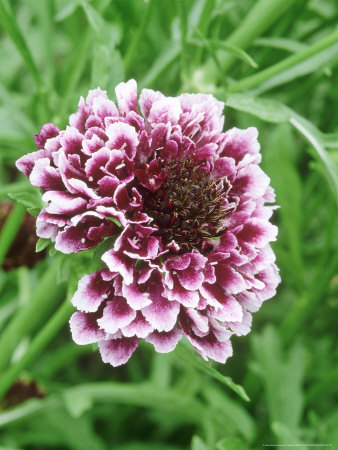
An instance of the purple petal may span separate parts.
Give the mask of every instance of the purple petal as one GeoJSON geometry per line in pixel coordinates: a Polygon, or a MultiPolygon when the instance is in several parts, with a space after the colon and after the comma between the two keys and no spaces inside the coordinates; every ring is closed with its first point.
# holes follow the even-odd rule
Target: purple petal
{"type": "Polygon", "coordinates": [[[121,330],[123,335],[127,337],[130,337],[135,336],[139,338],[144,338],[146,337],[153,331],[153,327],[146,320],[143,316],[141,312],[138,311],[136,316],[134,320],[128,325],[122,328],[121,330]]]}
{"type": "Polygon", "coordinates": [[[136,80],[132,79],[125,83],[120,83],[115,89],[119,110],[121,115],[125,115],[131,111],[138,112],[137,103],[137,85],[136,80]]]}
{"type": "Polygon", "coordinates": [[[34,138],[36,145],[39,149],[43,149],[45,146],[47,140],[51,138],[56,137],[59,133],[60,132],[59,128],[52,123],[48,123],[44,125],[43,126],[38,134],[34,136],[34,138]]]}
{"type": "Polygon", "coordinates": [[[46,211],[51,214],[58,214],[73,215],[83,211],[87,203],[83,198],[64,192],[60,191],[48,191],[43,195],[42,200],[45,202],[50,202],[46,208],[46,211]]]}
{"type": "Polygon", "coordinates": [[[133,270],[134,262],[127,257],[122,254],[117,253],[111,249],[104,253],[101,257],[102,261],[106,263],[110,271],[115,272],[119,272],[123,277],[126,284],[129,285],[133,282],[133,270]]]}
{"type": "Polygon", "coordinates": [[[50,166],[50,158],[41,158],[36,161],[32,170],[29,177],[31,184],[36,187],[41,189],[48,190],[57,190],[55,191],[63,190],[65,187],[63,183],[61,178],[59,169],[54,167],[50,166]]]}
{"type": "Polygon", "coordinates": [[[98,271],[89,275],[83,276],[80,280],[78,284],[78,288],[73,297],[71,301],[74,306],[81,311],[88,312],[96,312],[103,301],[104,301],[108,298],[109,288],[111,284],[110,281],[102,281],[102,271],[98,271]]]}
{"type": "Polygon", "coordinates": [[[146,319],[156,331],[170,331],[175,325],[180,308],[180,304],[175,301],[170,301],[166,298],[161,295],[160,288],[151,292],[150,299],[154,302],[150,305],[142,309],[142,313],[146,319]]]}
{"type": "Polygon", "coordinates": [[[103,362],[108,363],[115,367],[119,366],[127,362],[137,347],[139,343],[139,339],[134,337],[128,338],[123,337],[115,339],[107,340],[101,340],[99,343],[99,348],[102,358],[103,362]]]}
{"type": "Polygon", "coordinates": [[[110,301],[108,301],[103,311],[103,316],[97,321],[100,327],[101,328],[108,333],[112,334],[116,333],[119,329],[124,327],[128,325],[136,316],[136,312],[128,305],[126,301],[123,297],[116,296],[110,301]]]}
{"type": "Polygon", "coordinates": [[[168,353],[174,350],[178,342],[182,338],[182,334],[176,326],[172,331],[166,332],[159,332],[155,331],[146,337],[145,341],[150,343],[154,345],[155,349],[158,353],[168,353]]]}
{"type": "Polygon", "coordinates": [[[75,343],[81,345],[85,345],[97,342],[105,338],[105,332],[98,327],[96,320],[96,316],[91,314],[87,314],[82,312],[75,312],[70,319],[70,327],[73,339],[75,343]]]}
{"type": "Polygon", "coordinates": [[[128,285],[125,282],[122,286],[122,291],[128,303],[133,309],[138,310],[150,305],[153,302],[149,299],[150,295],[148,292],[141,292],[137,283],[133,283],[128,285]]]}
{"type": "Polygon", "coordinates": [[[134,127],[122,122],[117,122],[110,125],[106,130],[106,134],[110,140],[106,144],[112,149],[123,149],[128,157],[132,159],[135,157],[137,146],[139,142],[137,133],[134,127]]]}
{"type": "Polygon", "coordinates": [[[148,118],[150,111],[152,107],[153,103],[163,98],[164,96],[161,92],[155,91],[148,89],[143,89],[141,92],[139,100],[141,111],[144,117],[148,118]]]}

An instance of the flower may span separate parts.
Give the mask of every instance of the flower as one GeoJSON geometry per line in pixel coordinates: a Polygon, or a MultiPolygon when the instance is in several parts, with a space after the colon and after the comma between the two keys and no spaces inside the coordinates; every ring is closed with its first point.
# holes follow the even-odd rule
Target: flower
{"type": "Polygon", "coordinates": [[[143,88],[139,98],[140,113],[138,108],[136,82],[131,80],[116,87],[117,107],[101,89],[90,91],[86,100],[80,99],[78,111],[70,117],[69,126],[60,131],[54,124],[46,124],[35,138],[39,150],[19,159],[16,165],[30,180],[33,185],[44,190],[43,200],[47,203],[37,220],[37,235],[55,241],[55,248],[65,253],[79,252],[94,247],[107,237],[116,236],[115,242],[101,255],[106,267],[82,278],[72,301],[77,310],[70,321],[73,338],[79,345],[98,342],[103,361],[117,366],[126,362],[137,347],[140,339],[150,342],[159,353],[172,351],[183,334],[204,359],[210,358],[223,363],[232,355],[231,336],[248,334],[251,326],[251,313],[257,311],[263,302],[273,296],[280,280],[270,242],[276,239],[277,227],[268,222],[276,206],[266,204],[275,200],[268,176],[259,167],[261,156],[255,127],[244,130],[234,128],[223,133],[223,104],[210,95],[186,94],[174,98],[143,88]]]}

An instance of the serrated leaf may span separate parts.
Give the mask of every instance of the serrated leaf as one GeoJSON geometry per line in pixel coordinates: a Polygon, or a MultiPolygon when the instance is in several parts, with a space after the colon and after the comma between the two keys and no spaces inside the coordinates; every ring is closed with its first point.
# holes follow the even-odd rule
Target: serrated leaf
{"type": "Polygon", "coordinates": [[[49,239],[43,238],[39,238],[36,244],[36,248],[35,250],[36,252],[40,252],[47,248],[47,247],[51,242],[51,240],[49,239]]]}

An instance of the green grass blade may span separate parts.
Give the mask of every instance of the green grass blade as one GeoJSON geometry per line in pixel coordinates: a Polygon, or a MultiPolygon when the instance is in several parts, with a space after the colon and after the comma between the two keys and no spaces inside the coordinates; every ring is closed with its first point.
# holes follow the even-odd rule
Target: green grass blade
{"type": "Polygon", "coordinates": [[[13,12],[8,3],[7,4],[4,0],[0,0],[0,22],[4,29],[7,33],[13,42],[23,59],[33,78],[38,89],[42,89],[42,80],[38,69],[34,61],[32,54],[22,33],[18,25],[13,12]]]}

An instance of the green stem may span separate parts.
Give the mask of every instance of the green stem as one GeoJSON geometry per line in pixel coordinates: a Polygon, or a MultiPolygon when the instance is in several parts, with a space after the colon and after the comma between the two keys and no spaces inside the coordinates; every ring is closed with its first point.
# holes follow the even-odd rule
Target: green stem
{"type": "Polygon", "coordinates": [[[253,75],[236,82],[229,86],[229,90],[231,93],[244,91],[252,88],[288,69],[313,56],[328,47],[329,47],[338,41],[338,30],[304,50],[293,55],[276,64],[253,75]]]}
{"type": "MultiPolygon", "coordinates": [[[[296,0],[258,0],[254,5],[245,18],[241,22],[237,29],[226,39],[226,43],[244,49],[248,48],[250,44],[276,21],[296,0]]],[[[236,62],[236,57],[231,54],[224,56],[220,52],[220,57],[223,58],[223,70],[226,71],[236,62]]]]}
{"type": "Polygon", "coordinates": [[[38,89],[40,89],[43,84],[41,78],[40,73],[35,63],[32,55],[24,37],[16,21],[15,16],[11,8],[9,3],[6,3],[2,0],[0,0],[0,22],[5,30],[6,31],[24,60],[35,82],[38,89]]]}
{"type": "Polygon", "coordinates": [[[151,12],[154,4],[154,0],[150,0],[147,5],[145,13],[143,14],[142,21],[126,53],[125,60],[124,59],[125,73],[129,72],[131,65],[132,65],[140,43],[142,40],[149,23],[151,12]]]}
{"type": "Polygon", "coordinates": [[[180,47],[175,41],[168,44],[160,54],[144,77],[138,84],[140,90],[146,87],[151,86],[164,71],[177,59],[180,53],[180,47]]]}
{"type": "Polygon", "coordinates": [[[73,309],[72,305],[67,298],[62,305],[46,324],[32,341],[27,351],[20,360],[11,366],[4,374],[0,381],[0,399],[4,395],[17,378],[23,369],[29,365],[33,360],[48,344],[51,341],[68,319],[73,309]]]}
{"type": "MultiPolygon", "coordinates": [[[[199,22],[197,25],[197,28],[203,36],[206,36],[210,23],[215,6],[215,0],[205,0],[199,22]]],[[[197,67],[200,63],[202,57],[203,49],[202,47],[197,47],[193,53],[194,66],[197,67]]]]}
{"type": "Polygon", "coordinates": [[[211,407],[206,407],[204,403],[200,400],[185,396],[173,389],[154,389],[154,386],[148,383],[104,382],[91,383],[84,384],[62,390],[58,395],[51,395],[43,399],[32,399],[9,410],[0,413],[0,428],[19,420],[24,419],[38,412],[45,411],[49,408],[65,404],[65,400],[69,402],[73,402],[80,398],[87,398],[89,403],[100,403],[119,404],[136,406],[174,414],[179,416],[182,423],[202,424],[206,416],[209,416],[218,426],[222,427],[226,426],[225,421],[217,408],[211,407]]]}
{"type": "Polygon", "coordinates": [[[179,14],[181,34],[181,79],[184,85],[187,80],[189,76],[189,67],[187,49],[187,14],[185,0],[177,0],[179,14]]]}
{"type": "Polygon", "coordinates": [[[56,257],[54,262],[46,271],[36,287],[33,291],[27,304],[20,309],[1,334],[0,341],[0,372],[6,369],[14,350],[23,336],[27,335],[35,329],[52,309],[56,303],[65,295],[65,287],[57,284],[58,259],[56,257]]]}
{"type": "Polygon", "coordinates": [[[69,105],[69,101],[74,92],[82,73],[85,65],[86,60],[88,57],[88,49],[91,42],[91,37],[92,33],[91,28],[88,27],[87,31],[85,32],[80,44],[78,48],[77,57],[73,65],[73,69],[68,80],[67,86],[65,91],[62,96],[62,104],[58,115],[58,119],[62,120],[66,112],[69,105]]]}
{"type": "Polygon", "coordinates": [[[11,245],[14,240],[17,233],[22,223],[23,217],[27,209],[22,205],[16,203],[10,215],[7,219],[1,231],[0,238],[0,266],[1,266],[11,245]]]}

